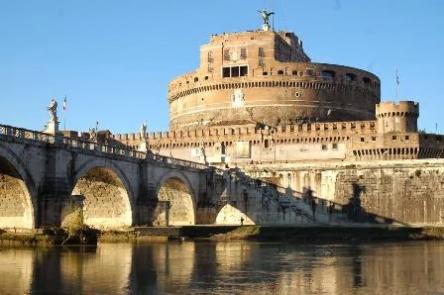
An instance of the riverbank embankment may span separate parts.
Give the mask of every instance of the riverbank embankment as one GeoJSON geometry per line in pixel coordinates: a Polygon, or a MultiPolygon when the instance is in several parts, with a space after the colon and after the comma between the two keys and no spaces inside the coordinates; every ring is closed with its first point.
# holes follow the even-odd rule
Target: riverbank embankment
{"type": "Polygon", "coordinates": [[[171,240],[195,240],[218,241],[244,240],[267,241],[289,241],[299,243],[315,243],[393,241],[428,240],[444,240],[444,227],[412,227],[390,226],[332,226],[298,227],[257,226],[253,225],[241,226],[226,226],[201,225],[195,226],[155,227],[137,227],[116,231],[98,231],[92,230],[76,236],[70,236],[65,231],[50,229],[19,232],[0,231],[0,246],[45,246],[127,242],[165,242],[171,240]]]}

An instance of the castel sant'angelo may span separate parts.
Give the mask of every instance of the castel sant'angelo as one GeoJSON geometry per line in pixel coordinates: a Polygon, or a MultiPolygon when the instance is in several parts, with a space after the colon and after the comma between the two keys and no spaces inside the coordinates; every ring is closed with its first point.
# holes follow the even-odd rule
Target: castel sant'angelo
{"type": "Polygon", "coordinates": [[[438,224],[444,222],[444,161],[444,137],[420,132],[417,125],[419,106],[414,100],[380,102],[380,79],[370,72],[347,66],[312,62],[303,47],[303,43],[294,33],[274,30],[268,23],[269,14],[263,11],[264,24],[261,29],[237,33],[226,33],[211,36],[209,43],[200,46],[200,67],[169,82],[168,97],[170,116],[170,130],[166,132],[154,132],[142,137],[139,133],[109,135],[112,142],[137,149],[146,148],[153,153],[223,167],[236,167],[247,174],[300,192],[310,189],[316,197],[345,204],[350,197],[359,194],[362,208],[380,215],[414,224],[438,224]]]}

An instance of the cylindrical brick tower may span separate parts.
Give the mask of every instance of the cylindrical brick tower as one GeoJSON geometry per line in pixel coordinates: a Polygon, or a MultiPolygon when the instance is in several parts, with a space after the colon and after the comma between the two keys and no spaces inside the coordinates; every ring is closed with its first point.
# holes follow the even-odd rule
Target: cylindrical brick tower
{"type": "Polygon", "coordinates": [[[170,82],[168,95],[170,110],[170,126],[172,130],[205,126],[253,124],[274,126],[306,122],[360,120],[374,119],[375,105],[380,102],[380,82],[378,77],[369,72],[354,68],[338,65],[312,63],[303,50],[302,42],[291,32],[258,31],[216,35],[212,36],[209,43],[202,46],[200,50],[200,67],[196,70],[179,77],[170,82]]]}
{"type": "Polygon", "coordinates": [[[391,102],[382,102],[376,106],[376,113],[377,127],[378,133],[382,133],[399,132],[403,133],[406,132],[417,132],[417,119],[419,115],[419,103],[412,101],[401,101],[397,103],[391,102]]]}

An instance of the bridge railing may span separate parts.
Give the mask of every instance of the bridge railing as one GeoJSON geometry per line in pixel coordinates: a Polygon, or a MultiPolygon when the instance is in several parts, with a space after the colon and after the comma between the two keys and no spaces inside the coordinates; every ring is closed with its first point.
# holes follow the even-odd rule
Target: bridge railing
{"type": "Polygon", "coordinates": [[[6,125],[0,125],[0,136],[13,137],[27,140],[31,140],[40,142],[49,143],[54,143],[57,141],[56,140],[55,136],[40,132],[34,130],[30,130],[6,125]]]}
{"type": "Polygon", "coordinates": [[[171,157],[164,156],[156,154],[150,154],[149,157],[150,158],[155,161],[162,162],[175,165],[184,166],[190,167],[198,169],[205,169],[209,167],[208,165],[203,164],[199,163],[171,157]]]}
{"type": "Polygon", "coordinates": [[[76,148],[84,150],[97,151],[103,153],[140,159],[146,159],[146,153],[138,151],[133,149],[129,149],[124,147],[110,145],[104,144],[99,144],[95,142],[91,141],[74,138],[63,137],[62,140],[63,144],[72,148],[76,148]]]}
{"type": "Polygon", "coordinates": [[[0,137],[5,136],[3,137],[15,138],[50,144],[60,143],[68,147],[90,151],[95,151],[107,154],[115,155],[140,159],[151,159],[155,161],[176,165],[190,167],[198,169],[204,169],[208,168],[208,165],[161,155],[150,154],[136,150],[114,145],[100,144],[92,141],[76,138],[71,138],[67,137],[50,135],[42,132],[0,124],[0,137]]]}
{"type": "Polygon", "coordinates": [[[3,137],[15,138],[50,144],[61,143],[66,146],[83,150],[96,151],[104,153],[142,159],[146,158],[146,153],[123,147],[101,144],[91,141],[76,138],[72,138],[60,136],[56,136],[37,131],[0,124],[0,137],[5,136],[3,137]]]}

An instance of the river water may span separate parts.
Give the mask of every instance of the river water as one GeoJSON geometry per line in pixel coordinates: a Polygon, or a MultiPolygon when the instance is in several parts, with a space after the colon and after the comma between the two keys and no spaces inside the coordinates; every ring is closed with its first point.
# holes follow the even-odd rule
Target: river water
{"type": "Polygon", "coordinates": [[[237,242],[178,242],[143,244],[101,244],[97,247],[37,249],[0,248],[0,294],[256,294],[444,294],[444,242],[418,242],[322,245],[252,242],[241,241],[237,242]]]}

